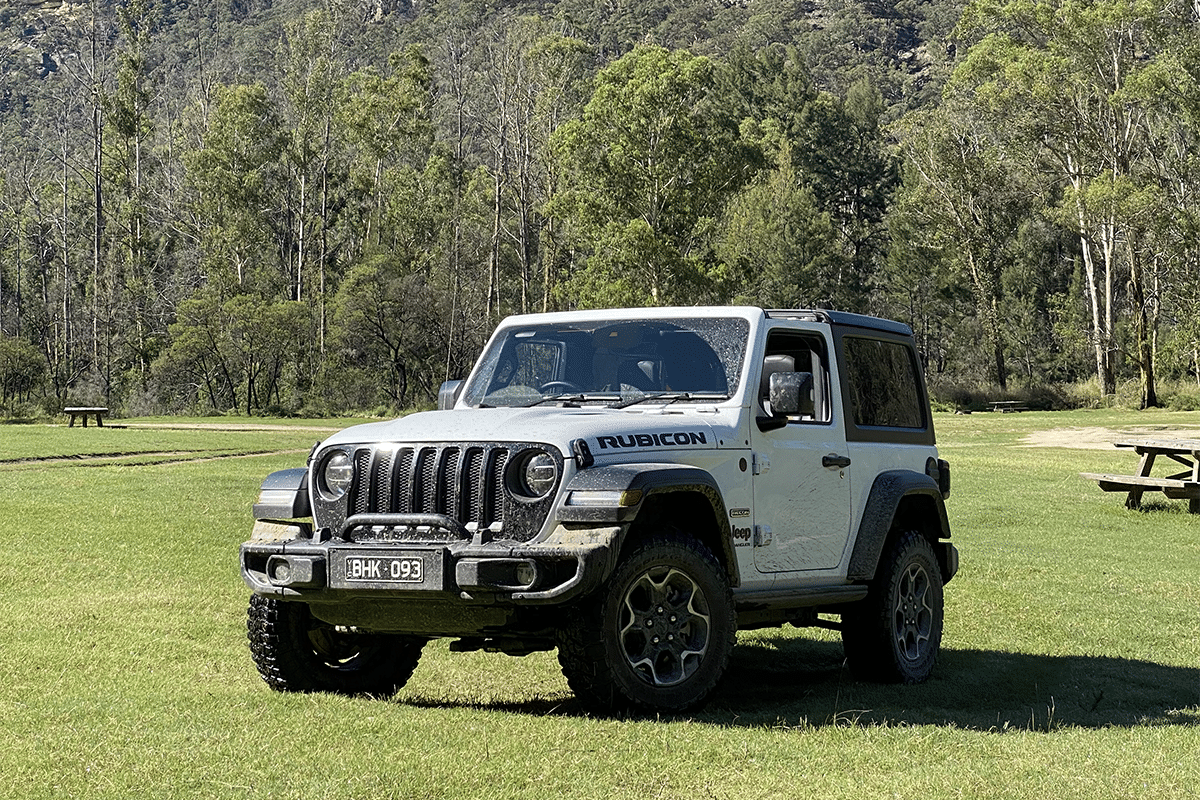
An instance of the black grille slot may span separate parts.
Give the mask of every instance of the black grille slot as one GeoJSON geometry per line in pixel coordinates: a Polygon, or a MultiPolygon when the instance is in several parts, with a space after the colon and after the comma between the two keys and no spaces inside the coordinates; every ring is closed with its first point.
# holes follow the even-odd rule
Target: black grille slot
{"type": "Polygon", "coordinates": [[[437,484],[438,512],[456,518],[461,518],[457,513],[457,508],[461,483],[458,469],[460,458],[460,450],[456,448],[446,448],[442,452],[439,464],[437,484]]]}
{"type": "Polygon", "coordinates": [[[392,489],[395,505],[394,510],[399,513],[410,513],[413,508],[413,474],[414,452],[409,447],[398,451],[395,461],[395,468],[392,479],[392,489]]]}
{"type": "Polygon", "coordinates": [[[385,512],[391,511],[391,468],[395,452],[386,450],[376,450],[371,469],[371,484],[369,505],[372,511],[385,512]]]}
{"type": "MultiPolygon", "coordinates": [[[[351,508],[355,514],[369,513],[373,510],[370,503],[372,491],[371,480],[360,477],[356,480],[356,484],[354,488],[355,494],[351,502],[351,508]]],[[[372,476],[371,467],[372,450],[360,450],[355,455],[355,476],[372,476]]]]}
{"type": "Polygon", "coordinates": [[[483,490],[483,506],[481,519],[488,522],[481,522],[481,528],[498,521],[502,521],[504,502],[504,483],[503,479],[504,471],[509,455],[508,450],[495,450],[490,455],[488,466],[488,479],[481,483],[483,490]]]}
{"type": "Polygon", "coordinates": [[[436,513],[437,472],[437,451],[431,448],[423,448],[419,453],[417,460],[418,466],[419,485],[415,496],[417,511],[425,513],[436,513]]]}
{"type": "Polygon", "coordinates": [[[488,453],[481,448],[474,447],[468,449],[464,463],[463,473],[465,478],[464,496],[461,507],[465,515],[471,520],[479,522],[481,527],[486,527],[491,521],[486,519],[484,512],[484,497],[486,485],[484,469],[488,453]]]}

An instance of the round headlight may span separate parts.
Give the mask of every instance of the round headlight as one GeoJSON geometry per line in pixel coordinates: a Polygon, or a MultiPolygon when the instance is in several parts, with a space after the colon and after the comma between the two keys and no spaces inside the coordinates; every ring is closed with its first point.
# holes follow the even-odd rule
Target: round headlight
{"type": "Polygon", "coordinates": [[[349,455],[343,451],[337,451],[325,461],[322,476],[323,489],[330,499],[337,499],[344,495],[350,488],[353,478],[353,463],[349,455]]]}
{"type": "Polygon", "coordinates": [[[546,452],[538,451],[527,457],[519,474],[521,492],[531,498],[542,498],[553,489],[557,481],[557,466],[555,460],[546,452]]]}

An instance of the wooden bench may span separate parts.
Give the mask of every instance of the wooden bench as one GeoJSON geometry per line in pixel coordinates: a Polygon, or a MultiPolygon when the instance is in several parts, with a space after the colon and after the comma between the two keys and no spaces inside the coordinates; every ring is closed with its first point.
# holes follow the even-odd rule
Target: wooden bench
{"type": "Polygon", "coordinates": [[[1002,413],[1012,413],[1016,412],[1027,411],[1028,407],[1019,401],[1006,400],[1004,401],[988,401],[992,411],[998,411],[1002,413]]]}
{"type": "Polygon", "coordinates": [[[1169,499],[1188,499],[1190,513],[1200,513],[1200,441],[1188,440],[1157,440],[1147,439],[1115,442],[1115,447],[1133,449],[1142,457],[1136,475],[1129,475],[1102,473],[1080,473],[1081,477],[1096,482],[1101,490],[1107,492],[1127,492],[1126,508],[1139,509],[1143,494],[1148,491],[1161,492],[1169,499]],[[1185,467],[1182,471],[1162,477],[1152,477],[1150,473],[1158,456],[1162,456],[1185,467]]]}
{"type": "Polygon", "coordinates": [[[82,419],[82,427],[87,427],[88,423],[88,416],[94,416],[97,426],[103,427],[103,415],[108,413],[109,409],[106,407],[67,407],[62,410],[71,416],[68,427],[74,427],[77,416],[82,419]]]}
{"type": "Polygon", "coordinates": [[[1107,492],[1129,492],[1126,505],[1131,508],[1136,508],[1140,505],[1141,493],[1148,491],[1160,491],[1169,499],[1188,499],[1194,501],[1200,500],[1200,482],[1180,479],[1157,478],[1145,476],[1087,473],[1080,473],[1081,477],[1097,482],[1101,490],[1107,492]]]}

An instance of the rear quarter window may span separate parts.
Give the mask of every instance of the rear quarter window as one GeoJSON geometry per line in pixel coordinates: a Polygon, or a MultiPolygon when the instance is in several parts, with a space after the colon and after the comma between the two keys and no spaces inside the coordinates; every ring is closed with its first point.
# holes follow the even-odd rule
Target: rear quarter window
{"type": "Polygon", "coordinates": [[[847,433],[850,439],[933,443],[923,380],[914,350],[906,340],[846,334],[841,337],[843,393],[849,422],[847,433]]]}

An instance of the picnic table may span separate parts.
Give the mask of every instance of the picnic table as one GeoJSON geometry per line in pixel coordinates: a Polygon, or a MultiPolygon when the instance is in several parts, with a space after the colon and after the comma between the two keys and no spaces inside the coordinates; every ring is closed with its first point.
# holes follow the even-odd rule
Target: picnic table
{"type": "Polygon", "coordinates": [[[62,410],[71,416],[68,427],[74,427],[77,416],[82,418],[82,426],[87,427],[89,416],[94,416],[97,426],[103,427],[102,416],[110,410],[106,407],[67,407],[62,410]]]}
{"type": "Polygon", "coordinates": [[[1097,482],[1101,490],[1108,492],[1127,492],[1126,507],[1132,509],[1139,508],[1143,494],[1148,491],[1161,491],[1168,499],[1189,499],[1189,512],[1200,513],[1200,440],[1168,439],[1135,439],[1114,442],[1115,447],[1133,449],[1141,458],[1135,475],[1124,475],[1093,473],[1080,473],[1082,477],[1097,482]],[[1151,472],[1159,455],[1186,468],[1164,477],[1152,477],[1151,472]]]}
{"type": "Polygon", "coordinates": [[[992,411],[998,411],[1002,413],[1013,413],[1028,410],[1028,407],[1020,401],[1010,400],[1003,400],[999,401],[988,401],[992,411]]]}

